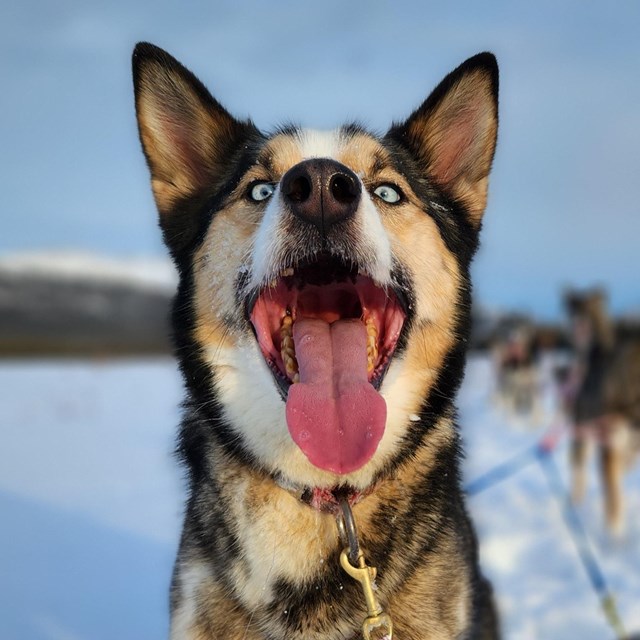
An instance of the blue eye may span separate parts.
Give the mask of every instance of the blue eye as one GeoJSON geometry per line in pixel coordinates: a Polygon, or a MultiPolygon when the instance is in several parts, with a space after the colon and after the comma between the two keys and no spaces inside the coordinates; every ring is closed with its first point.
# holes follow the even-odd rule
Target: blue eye
{"type": "Polygon", "coordinates": [[[262,182],[264,183],[258,183],[253,186],[250,191],[250,195],[251,199],[257,202],[263,201],[269,198],[273,194],[275,190],[275,186],[270,183],[262,182]]]}
{"type": "Polygon", "coordinates": [[[379,186],[374,190],[374,194],[384,201],[388,203],[393,204],[397,203],[401,200],[401,196],[399,190],[388,184],[384,184],[379,186]]]}

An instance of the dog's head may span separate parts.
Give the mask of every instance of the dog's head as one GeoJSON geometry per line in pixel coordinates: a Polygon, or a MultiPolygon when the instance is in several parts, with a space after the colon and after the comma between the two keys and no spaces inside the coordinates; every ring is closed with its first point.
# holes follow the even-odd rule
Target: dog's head
{"type": "Polygon", "coordinates": [[[177,351],[193,405],[208,421],[208,430],[198,432],[199,444],[212,437],[229,452],[289,482],[303,486],[332,487],[343,483],[363,488],[414,452],[450,405],[461,378],[470,302],[469,263],[477,245],[497,131],[497,66],[492,54],[477,54],[451,73],[410,117],[380,138],[353,124],[327,133],[288,127],[264,135],[251,122],[234,119],[190,72],[159,48],[141,43],[134,52],[134,81],[140,137],[150,169],[163,235],[182,277],[174,313],[177,351]]]}
{"type": "Polygon", "coordinates": [[[597,287],[583,291],[575,290],[564,291],[564,303],[570,322],[570,338],[573,345],[578,351],[588,351],[593,345],[597,344],[609,349],[613,344],[614,337],[612,324],[607,309],[607,291],[601,288],[597,287]]]}

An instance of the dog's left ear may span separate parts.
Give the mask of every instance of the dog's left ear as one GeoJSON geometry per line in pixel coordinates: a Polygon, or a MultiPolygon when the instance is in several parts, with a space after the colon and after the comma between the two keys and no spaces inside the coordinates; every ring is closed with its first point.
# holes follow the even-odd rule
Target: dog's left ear
{"type": "Polygon", "coordinates": [[[489,174],[496,146],[498,119],[498,65],[492,53],[481,53],[467,60],[444,79],[421,106],[403,124],[394,124],[386,136],[408,148],[431,179],[451,197],[462,203],[473,225],[479,226],[486,205],[489,174]]]}
{"type": "Polygon", "coordinates": [[[165,51],[148,43],[138,43],[133,54],[133,74],[137,117],[142,145],[151,173],[153,190],[167,244],[175,250],[185,236],[188,223],[180,205],[187,199],[211,192],[228,177],[230,156],[247,141],[260,135],[251,122],[238,121],[221,106],[195,76],[165,51]]]}

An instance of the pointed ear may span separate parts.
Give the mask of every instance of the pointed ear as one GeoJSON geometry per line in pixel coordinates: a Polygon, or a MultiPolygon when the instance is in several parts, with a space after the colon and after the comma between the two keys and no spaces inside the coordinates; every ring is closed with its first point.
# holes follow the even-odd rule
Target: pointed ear
{"type": "Polygon", "coordinates": [[[237,121],[215,100],[200,81],[189,71],[163,50],[148,43],[138,43],[133,54],[133,73],[136,109],[141,142],[151,173],[153,193],[161,216],[161,225],[166,232],[167,226],[174,227],[176,222],[170,220],[176,204],[193,195],[214,189],[224,177],[230,156],[250,137],[259,133],[251,123],[237,121]]]}
{"type": "Polygon", "coordinates": [[[469,213],[469,219],[478,227],[486,205],[489,174],[496,145],[498,118],[498,69],[495,57],[489,53],[481,53],[469,59],[447,76],[420,107],[403,123],[392,126],[387,136],[408,148],[428,175],[453,198],[461,202],[469,213]]]}

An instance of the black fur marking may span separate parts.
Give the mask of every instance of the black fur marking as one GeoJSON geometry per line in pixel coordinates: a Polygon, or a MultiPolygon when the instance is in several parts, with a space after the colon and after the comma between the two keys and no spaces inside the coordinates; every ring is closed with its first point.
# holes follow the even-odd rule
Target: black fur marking
{"type": "Polygon", "coordinates": [[[340,137],[348,140],[360,134],[369,136],[371,135],[365,126],[359,122],[354,122],[344,125],[340,129],[340,137]]]}
{"type": "MultiPolygon", "coordinates": [[[[217,575],[226,580],[231,573],[233,565],[242,555],[242,550],[239,542],[230,525],[228,515],[230,507],[225,501],[214,481],[209,479],[199,483],[190,490],[185,517],[185,528],[181,543],[181,552],[187,555],[194,554],[196,558],[209,564],[212,570],[212,575],[217,575]]],[[[233,584],[228,583],[229,592],[233,592],[233,584]]]]}
{"type": "Polygon", "coordinates": [[[285,123],[275,128],[272,133],[272,136],[280,135],[289,136],[294,138],[298,138],[302,132],[302,128],[298,125],[294,123],[285,123]]]}
{"type": "Polygon", "coordinates": [[[185,404],[185,412],[178,438],[177,453],[189,469],[191,485],[196,486],[207,474],[207,461],[210,443],[212,439],[240,461],[253,469],[261,468],[253,455],[223,417],[222,408],[218,399],[212,371],[206,362],[201,347],[194,338],[195,322],[195,315],[192,302],[193,276],[191,268],[181,273],[181,278],[173,309],[174,345],[180,369],[188,391],[188,399],[185,404]]]}

